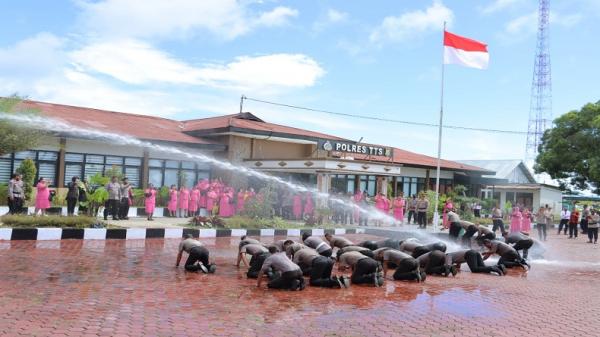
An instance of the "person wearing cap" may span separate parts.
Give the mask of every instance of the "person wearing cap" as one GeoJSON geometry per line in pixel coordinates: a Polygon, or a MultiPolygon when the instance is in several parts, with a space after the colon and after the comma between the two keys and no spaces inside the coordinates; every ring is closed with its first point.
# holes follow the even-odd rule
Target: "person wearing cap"
{"type": "Polygon", "coordinates": [[[185,271],[196,272],[200,270],[205,273],[214,273],[216,270],[216,264],[209,264],[209,250],[199,241],[193,238],[192,234],[186,234],[183,240],[180,242],[178,252],[176,263],[177,268],[179,265],[184,251],[189,254],[185,264],[185,271]]]}
{"type": "Polygon", "coordinates": [[[236,264],[239,268],[240,262],[242,262],[248,267],[252,264],[247,261],[246,254],[251,256],[251,260],[256,256],[262,253],[267,253],[268,249],[263,246],[259,241],[254,239],[243,237],[238,246],[238,255],[236,264]]]}
{"type": "Polygon", "coordinates": [[[356,251],[350,251],[339,256],[338,263],[338,270],[341,271],[348,269],[352,270],[351,280],[352,284],[371,284],[378,287],[382,286],[384,282],[383,274],[379,272],[379,265],[377,261],[356,251]]]}
{"type": "Polygon", "coordinates": [[[130,206],[132,191],[132,185],[128,182],[128,178],[124,177],[120,186],[120,191],[119,193],[121,198],[119,206],[118,216],[120,220],[129,220],[128,215],[130,206]]]}
{"type": "Polygon", "coordinates": [[[307,233],[303,233],[302,238],[305,245],[316,250],[321,255],[327,257],[331,257],[333,251],[330,245],[325,242],[324,240],[317,236],[312,236],[307,233]]]}
{"type": "MultiPolygon", "coordinates": [[[[239,247],[237,264],[238,268],[240,261],[243,261],[245,265],[249,268],[247,272],[247,278],[257,278],[260,271],[261,270],[265,260],[271,255],[266,247],[260,244],[254,243],[248,243],[240,242],[241,246],[239,247]],[[250,262],[247,261],[246,254],[251,256],[250,262]]],[[[266,275],[270,276],[271,270],[268,270],[266,275]]]]}
{"type": "Polygon", "coordinates": [[[420,270],[419,264],[417,260],[408,254],[388,247],[383,247],[373,251],[375,260],[379,261],[383,267],[383,274],[384,278],[387,277],[388,268],[395,268],[395,271],[393,275],[393,280],[405,280],[409,281],[414,280],[418,282],[423,282],[426,278],[426,274],[420,270]]]}
{"type": "Polygon", "coordinates": [[[470,248],[471,246],[472,239],[475,234],[478,233],[478,225],[475,224],[467,221],[460,221],[461,225],[465,230],[465,231],[462,237],[462,245],[470,248]]]}
{"type": "Polygon", "coordinates": [[[449,226],[449,236],[455,240],[459,240],[458,239],[460,233],[460,230],[463,228],[460,222],[460,218],[458,214],[456,213],[454,208],[452,208],[452,209],[446,212],[447,219],[450,225],[449,226]]]}
{"type": "Polygon", "coordinates": [[[495,240],[484,239],[483,245],[489,250],[482,254],[483,256],[483,260],[485,260],[494,254],[499,255],[498,266],[505,266],[506,268],[510,268],[518,266],[522,267],[525,270],[527,270],[529,266],[525,260],[521,258],[517,251],[511,246],[506,243],[495,240]]]}
{"type": "Polygon", "coordinates": [[[281,251],[285,252],[287,256],[291,259],[293,259],[296,252],[300,250],[310,248],[305,245],[301,243],[295,242],[291,240],[285,240],[283,244],[283,248],[281,251]]]}
{"type": "Polygon", "coordinates": [[[311,248],[306,248],[298,250],[294,255],[293,262],[300,266],[304,275],[310,276],[309,283],[311,286],[328,288],[347,288],[349,285],[349,280],[343,276],[332,276],[332,272],[335,261],[330,258],[322,256],[315,250],[311,248]]]}
{"type": "Polygon", "coordinates": [[[278,252],[276,247],[272,246],[269,249],[270,256],[265,260],[261,269],[257,276],[257,287],[261,287],[263,279],[263,275],[271,268],[274,272],[273,275],[268,284],[268,288],[274,289],[303,290],[305,286],[305,283],[302,272],[299,266],[288,258],[284,252],[278,252]]]}
{"type": "MultiPolygon", "coordinates": [[[[478,234],[476,238],[475,239],[480,245],[482,244],[484,240],[494,240],[496,237],[495,232],[484,226],[480,225],[477,228],[478,234]]],[[[504,233],[503,226],[501,232],[504,233]]]]}
{"type": "Polygon", "coordinates": [[[348,239],[344,237],[339,236],[335,236],[330,233],[326,233],[325,236],[326,239],[329,243],[331,247],[344,248],[344,247],[354,245],[354,243],[348,239]]]}

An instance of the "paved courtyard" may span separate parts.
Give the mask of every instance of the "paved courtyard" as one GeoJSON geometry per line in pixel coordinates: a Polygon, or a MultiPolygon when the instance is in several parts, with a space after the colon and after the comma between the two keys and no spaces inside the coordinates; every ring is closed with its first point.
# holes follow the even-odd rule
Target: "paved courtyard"
{"type": "MultiPolygon", "coordinates": [[[[245,268],[234,268],[237,238],[204,239],[219,266],[216,275],[187,273],[174,267],[178,239],[85,241],[77,240],[0,242],[0,336],[341,336],[593,336],[600,332],[600,263],[600,249],[580,238],[576,241],[552,235],[547,244],[547,261],[534,262],[530,273],[514,270],[504,277],[471,274],[466,266],[455,278],[429,277],[424,284],[387,281],[383,288],[354,286],[349,289],[321,289],[308,287],[302,292],[275,291],[255,288],[255,280],[245,279],[245,268]],[[570,259],[578,261],[573,267],[565,266],[570,259]]],[[[372,237],[366,235],[347,235],[357,241],[372,237]]]]}

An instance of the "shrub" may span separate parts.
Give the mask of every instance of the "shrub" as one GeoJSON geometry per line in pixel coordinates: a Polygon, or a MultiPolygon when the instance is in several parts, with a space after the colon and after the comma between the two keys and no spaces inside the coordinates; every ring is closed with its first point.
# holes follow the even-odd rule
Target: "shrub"
{"type": "Polygon", "coordinates": [[[159,189],[158,193],[159,197],[157,201],[157,207],[165,207],[168,205],[170,188],[167,186],[163,186],[159,189]]]}
{"type": "Polygon", "coordinates": [[[8,185],[6,184],[0,184],[0,205],[7,205],[8,193],[8,185]]]}
{"type": "Polygon", "coordinates": [[[0,218],[0,222],[7,227],[25,228],[48,227],[71,228],[102,228],[106,227],[106,224],[92,217],[79,216],[77,217],[50,216],[38,217],[34,217],[23,215],[6,215],[1,217],[0,218]]]}
{"type": "Polygon", "coordinates": [[[145,199],[144,190],[142,189],[132,189],[133,199],[133,206],[136,207],[145,207],[145,199]]]}
{"type": "Polygon", "coordinates": [[[255,198],[253,198],[245,204],[244,209],[244,214],[250,218],[254,218],[263,219],[272,218],[274,214],[274,207],[277,203],[277,190],[274,184],[269,184],[261,189],[255,198]]]}
{"type": "Polygon", "coordinates": [[[214,228],[224,228],[225,226],[225,221],[221,218],[217,216],[195,216],[189,220],[189,224],[195,226],[199,227],[214,228]]]}
{"type": "Polygon", "coordinates": [[[25,200],[31,200],[34,183],[35,178],[37,171],[35,164],[33,160],[28,158],[22,161],[20,165],[15,172],[22,175],[22,179],[24,187],[25,200]]]}

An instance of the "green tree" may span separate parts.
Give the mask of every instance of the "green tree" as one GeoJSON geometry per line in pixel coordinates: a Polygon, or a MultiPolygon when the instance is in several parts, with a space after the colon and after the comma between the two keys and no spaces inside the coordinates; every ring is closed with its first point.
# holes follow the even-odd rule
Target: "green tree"
{"type": "Polygon", "coordinates": [[[31,196],[37,171],[34,161],[31,159],[26,159],[21,162],[19,167],[17,168],[16,173],[21,174],[24,187],[25,200],[31,200],[31,196]]]}
{"type": "Polygon", "coordinates": [[[600,193],[600,100],[599,102],[587,104],[579,110],[570,111],[554,120],[554,127],[544,133],[534,168],[536,173],[546,172],[554,179],[561,181],[561,188],[565,190],[569,189],[569,184],[578,190],[593,189],[596,193],[600,193]]]}
{"type": "MultiPolygon", "coordinates": [[[[43,133],[41,131],[27,128],[27,125],[21,125],[18,123],[4,119],[0,119],[0,156],[6,154],[29,149],[35,147],[43,133]]],[[[15,95],[5,98],[0,98],[0,114],[17,115],[21,115],[28,114],[33,115],[37,113],[35,110],[25,108],[20,104],[23,100],[22,98],[15,95]]]]}

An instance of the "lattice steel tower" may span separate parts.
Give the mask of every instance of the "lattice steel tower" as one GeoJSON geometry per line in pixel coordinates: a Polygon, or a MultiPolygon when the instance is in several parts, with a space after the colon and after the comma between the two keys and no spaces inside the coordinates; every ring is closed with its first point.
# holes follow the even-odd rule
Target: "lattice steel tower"
{"type": "Polygon", "coordinates": [[[551,69],[549,46],[549,0],[540,0],[539,2],[537,38],[531,94],[529,119],[526,149],[526,159],[528,163],[533,163],[538,152],[538,147],[541,142],[541,138],[544,132],[551,124],[552,110],[551,69]]]}

